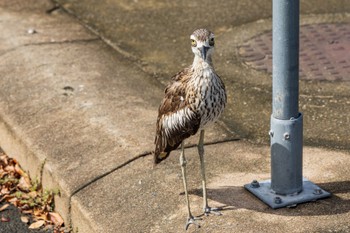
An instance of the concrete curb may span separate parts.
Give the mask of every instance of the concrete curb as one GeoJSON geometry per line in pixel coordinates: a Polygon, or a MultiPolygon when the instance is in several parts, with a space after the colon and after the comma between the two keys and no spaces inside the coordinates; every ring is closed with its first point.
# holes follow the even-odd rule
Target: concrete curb
{"type": "MultiPolygon", "coordinates": [[[[60,188],[62,196],[56,200],[56,207],[65,219],[81,232],[181,232],[185,216],[185,205],[181,191],[177,153],[154,169],[150,153],[153,148],[153,136],[158,104],[162,96],[163,87],[142,65],[131,62],[132,58],[121,50],[117,53],[85,28],[58,10],[49,14],[42,13],[54,6],[51,2],[43,1],[33,10],[27,10],[34,0],[16,8],[0,7],[1,18],[0,25],[4,33],[0,35],[1,73],[0,86],[5,87],[0,93],[0,144],[6,153],[18,159],[25,169],[30,171],[32,177],[38,176],[38,168],[44,161],[43,182],[46,188],[60,188]],[[37,33],[27,33],[33,27],[37,33]]],[[[321,203],[292,211],[282,210],[274,213],[243,190],[242,185],[254,178],[264,179],[269,177],[269,158],[267,146],[252,145],[244,141],[235,141],[239,137],[226,126],[233,116],[228,113],[223,122],[214,125],[206,131],[208,157],[208,173],[211,203],[218,205],[226,205],[227,211],[223,218],[205,218],[201,232],[230,232],[235,231],[264,232],[301,232],[335,230],[347,232],[350,207],[347,200],[348,190],[343,188],[349,178],[349,153],[307,147],[305,175],[313,181],[326,185],[337,197],[321,203]],[[297,227],[287,223],[292,219],[297,223],[297,227]]],[[[196,213],[200,213],[201,194],[199,190],[198,161],[195,148],[189,148],[189,175],[194,178],[188,183],[191,187],[191,197],[196,213]]],[[[223,43],[228,42],[235,30],[228,30],[220,37],[223,43]]],[[[198,138],[194,136],[186,143],[193,146],[198,138]]],[[[238,71],[226,69],[222,66],[223,73],[238,71]]],[[[229,80],[229,85],[237,80],[229,80]]],[[[223,54],[222,62],[227,54],[223,54]]]]}

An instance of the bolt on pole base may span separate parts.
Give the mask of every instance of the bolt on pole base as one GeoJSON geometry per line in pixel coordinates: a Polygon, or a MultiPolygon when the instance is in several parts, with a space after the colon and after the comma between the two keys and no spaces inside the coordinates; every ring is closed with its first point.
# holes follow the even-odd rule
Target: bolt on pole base
{"type": "Polygon", "coordinates": [[[258,182],[256,179],[249,184],[244,185],[245,188],[269,206],[274,209],[285,207],[294,207],[298,204],[309,202],[328,197],[332,194],[322,189],[307,179],[303,177],[303,188],[301,192],[295,194],[287,195],[280,195],[275,193],[271,188],[271,180],[267,180],[258,182]]]}

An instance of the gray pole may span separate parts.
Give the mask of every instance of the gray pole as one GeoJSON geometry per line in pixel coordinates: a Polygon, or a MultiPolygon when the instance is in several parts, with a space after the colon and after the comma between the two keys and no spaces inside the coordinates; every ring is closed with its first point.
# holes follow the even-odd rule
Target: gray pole
{"type": "Polygon", "coordinates": [[[273,208],[277,208],[294,205],[304,202],[312,201],[329,196],[329,193],[321,189],[316,185],[302,177],[302,157],[303,135],[303,117],[298,108],[299,96],[299,0],[273,0],[273,96],[270,137],[271,141],[271,180],[268,180],[259,182],[255,180],[251,183],[244,186],[247,189],[263,201],[273,208]]]}
{"type": "Polygon", "coordinates": [[[298,106],[299,98],[299,58],[299,0],[273,0],[273,112],[271,118],[271,129],[270,133],[271,139],[271,187],[274,192],[281,194],[288,194],[297,193],[302,190],[302,141],[303,137],[302,130],[303,123],[301,114],[299,114],[298,106]]]}
{"type": "Polygon", "coordinates": [[[298,106],[299,92],[299,79],[298,75],[299,67],[299,0],[273,0],[273,117],[282,120],[288,120],[292,117],[297,118],[299,114],[298,106]]]}

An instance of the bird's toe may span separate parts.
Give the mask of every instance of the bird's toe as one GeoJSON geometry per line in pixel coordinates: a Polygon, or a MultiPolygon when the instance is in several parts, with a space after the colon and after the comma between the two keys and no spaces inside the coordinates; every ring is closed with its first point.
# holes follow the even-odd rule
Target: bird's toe
{"type": "Polygon", "coordinates": [[[204,208],[204,214],[207,216],[211,214],[212,214],[219,216],[223,214],[219,211],[223,209],[221,208],[213,208],[208,206],[204,208]]]}
{"type": "Polygon", "coordinates": [[[202,220],[201,218],[197,218],[197,217],[190,216],[187,220],[185,227],[186,231],[189,227],[189,226],[193,224],[194,225],[198,228],[200,228],[200,226],[197,222],[197,220],[202,220]]]}

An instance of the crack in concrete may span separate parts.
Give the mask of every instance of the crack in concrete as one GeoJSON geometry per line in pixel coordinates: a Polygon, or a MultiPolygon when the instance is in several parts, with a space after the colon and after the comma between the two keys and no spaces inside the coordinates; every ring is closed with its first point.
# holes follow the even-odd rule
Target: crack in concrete
{"type": "Polygon", "coordinates": [[[98,30],[90,26],[81,19],[78,15],[74,14],[74,12],[66,8],[57,1],[55,0],[51,0],[53,3],[58,5],[62,11],[75,18],[79,23],[79,24],[83,26],[88,30],[94,34],[100,39],[108,45],[110,46],[116,51],[122,55],[126,58],[135,63],[137,66],[139,68],[146,73],[140,64],[137,63],[139,63],[139,59],[137,57],[130,53],[124,50],[114,43],[112,42],[107,38],[99,34],[98,30]]]}
{"type": "MultiPolygon", "coordinates": [[[[96,177],[78,188],[71,194],[70,199],[79,192],[85,188],[96,182],[101,179],[114,172],[124,167],[138,159],[139,159],[148,155],[150,155],[153,153],[151,152],[147,151],[140,154],[115,167],[104,173],[96,177]]],[[[71,203],[70,201],[69,203],[71,203]]]]}
{"type": "Polygon", "coordinates": [[[0,55],[0,57],[7,54],[8,53],[15,51],[19,49],[31,46],[51,45],[61,44],[65,44],[69,43],[73,44],[78,43],[87,43],[91,42],[98,41],[101,39],[99,38],[92,38],[88,39],[83,39],[71,40],[53,41],[46,42],[32,43],[24,44],[14,47],[10,49],[4,50],[0,55]]]}
{"type": "Polygon", "coordinates": [[[47,10],[46,11],[47,14],[51,14],[56,11],[62,8],[57,4],[56,3],[53,7],[47,10]]]}
{"type": "Polygon", "coordinates": [[[121,168],[122,168],[129,164],[138,159],[146,156],[152,154],[152,152],[147,152],[147,151],[140,154],[130,159],[116,167],[115,167],[104,173],[96,177],[83,185],[82,185],[73,192],[72,193],[69,197],[68,204],[68,218],[67,218],[69,222],[68,225],[71,226],[72,226],[72,220],[71,216],[72,212],[71,213],[72,204],[72,200],[73,196],[80,192],[82,190],[101,179],[118,170],[121,168]]]}
{"type": "MultiPolygon", "coordinates": [[[[68,215],[69,226],[72,226],[72,220],[71,216],[72,212],[71,213],[72,204],[72,200],[73,196],[74,196],[84,189],[88,187],[94,183],[114,172],[130,164],[139,159],[153,154],[153,151],[146,151],[132,158],[102,174],[94,178],[88,182],[82,185],[73,192],[72,193],[69,197],[68,215]]],[[[219,144],[230,142],[239,141],[242,139],[238,138],[230,138],[228,139],[218,140],[205,143],[204,142],[204,146],[214,145],[219,144]]],[[[187,149],[193,148],[199,146],[196,144],[190,144],[184,147],[187,149]]],[[[181,149],[177,149],[177,151],[179,150],[181,149]]]]}
{"type": "MultiPolygon", "coordinates": [[[[139,159],[153,154],[153,151],[146,151],[128,160],[123,163],[96,177],[91,180],[83,185],[82,185],[73,192],[70,197],[71,198],[85,188],[110,174],[126,166],[139,159]]],[[[231,138],[227,139],[220,140],[204,143],[204,146],[214,145],[224,143],[237,141],[242,140],[239,138],[231,138]]],[[[197,144],[190,144],[186,146],[185,145],[185,149],[194,148],[192,147],[197,147],[197,144]]],[[[178,149],[176,150],[181,150],[179,149],[178,149]]]]}

